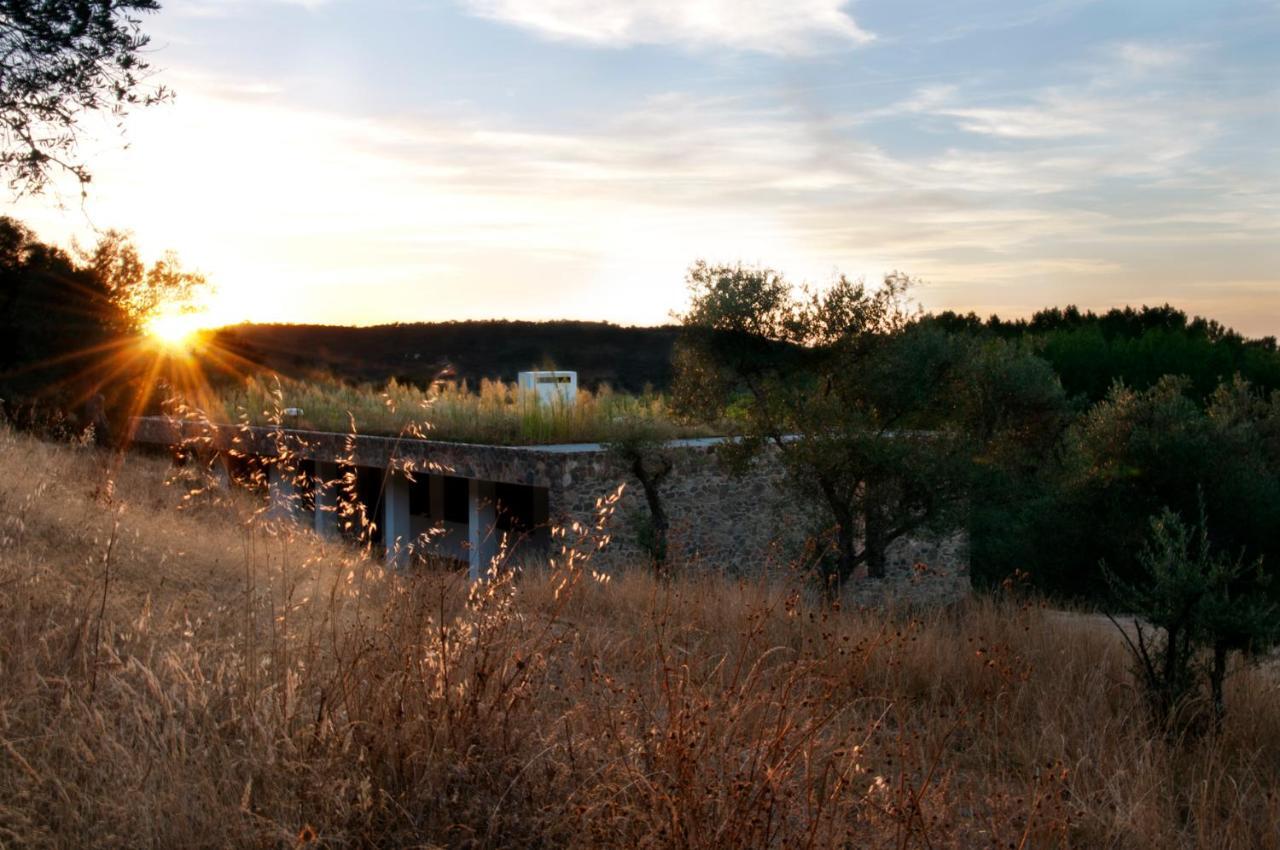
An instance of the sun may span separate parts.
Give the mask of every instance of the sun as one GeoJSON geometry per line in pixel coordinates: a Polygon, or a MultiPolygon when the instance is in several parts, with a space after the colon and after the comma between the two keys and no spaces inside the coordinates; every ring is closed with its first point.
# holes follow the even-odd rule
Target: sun
{"type": "Polygon", "coordinates": [[[201,316],[195,313],[173,312],[164,312],[151,317],[145,324],[145,331],[152,340],[167,349],[177,352],[189,352],[193,347],[197,334],[202,328],[201,316]]]}

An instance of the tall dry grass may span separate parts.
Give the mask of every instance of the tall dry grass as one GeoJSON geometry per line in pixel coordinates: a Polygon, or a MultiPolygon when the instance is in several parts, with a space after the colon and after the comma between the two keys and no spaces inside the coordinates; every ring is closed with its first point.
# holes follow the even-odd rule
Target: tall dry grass
{"type": "Polygon", "coordinates": [[[846,611],[823,605],[785,575],[742,581],[692,574],[661,584],[640,571],[603,578],[590,574],[593,529],[562,531],[566,551],[544,569],[472,588],[449,572],[394,573],[348,546],[323,544],[296,527],[271,523],[245,492],[185,499],[183,487],[160,488],[166,462],[132,455],[122,467],[93,449],[47,445],[0,430],[0,847],[766,847],[1235,848],[1280,846],[1280,715],[1273,672],[1245,671],[1231,681],[1232,712],[1221,735],[1175,746],[1147,729],[1123,651],[1105,627],[1025,601],[980,599],[944,612],[846,611]]]}
{"type": "Polygon", "coordinates": [[[464,383],[440,382],[426,390],[392,380],[380,387],[314,379],[303,381],[280,378],[251,377],[223,390],[220,400],[222,420],[271,426],[281,408],[301,408],[302,416],[285,422],[288,426],[345,433],[354,419],[365,433],[397,435],[411,429],[431,439],[500,445],[592,442],[609,441],[633,433],[638,426],[660,440],[710,435],[714,429],[678,422],[670,415],[665,398],[656,392],[636,395],[611,391],[607,386],[594,391],[580,390],[574,405],[546,405],[521,394],[513,383],[485,379],[475,388],[464,383]]]}

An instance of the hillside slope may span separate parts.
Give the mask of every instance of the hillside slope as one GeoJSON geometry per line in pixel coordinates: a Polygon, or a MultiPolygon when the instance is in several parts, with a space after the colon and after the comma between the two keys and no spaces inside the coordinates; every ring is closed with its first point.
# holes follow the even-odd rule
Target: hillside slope
{"type": "Polygon", "coordinates": [[[677,327],[626,327],[600,322],[533,322],[496,320],[355,327],[272,324],[245,324],[218,331],[218,343],[280,373],[303,378],[320,370],[349,381],[382,383],[392,376],[402,382],[427,383],[446,365],[453,367],[457,377],[475,384],[482,378],[513,380],[518,371],[554,364],[557,368],[577,370],[582,387],[593,389],[604,383],[621,390],[640,392],[646,385],[665,390],[672,378],[671,354],[679,331],[677,327]]]}
{"type": "Polygon", "coordinates": [[[684,569],[663,583],[638,570],[599,580],[587,560],[491,582],[472,595],[461,577],[441,570],[393,573],[351,546],[322,544],[300,526],[267,521],[250,493],[193,494],[194,478],[165,487],[166,460],[39,442],[0,428],[0,625],[0,847],[185,847],[813,847],[971,848],[978,847],[1275,848],[1280,811],[1280,715],[1274,711],[1276,683],[1265,671],[1245,671],[1229,680],[1232,711],[1222,732],[1184,748],[1147,729],[1122,648],[1111,633],[1049,616],[1039,605],[980,599],[954,610],[891,614],[825,606],[785,572],[741,582],[684,569]]]}

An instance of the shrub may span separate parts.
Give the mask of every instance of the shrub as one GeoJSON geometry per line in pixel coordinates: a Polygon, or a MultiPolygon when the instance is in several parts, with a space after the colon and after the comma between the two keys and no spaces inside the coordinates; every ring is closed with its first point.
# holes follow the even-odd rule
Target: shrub
{"type": "Polygon", "coordinates": [[[1137,558],[1142,570],[1137,582],[1130,583],[1106,571],[1120,605],[1133,614],[1133,636],[1118,625],[1133,656],[1153,720],[1170,732],[1180,727],[1208,687],[1215,726],[1220,726],[1225,713],[1224,682],[1232,653],[1251,657],[1270,648],[1279,637],[1276,620],[1278,607],[1269,601],[1263,589],[1266,581],[1261,558],[1251,562],[1212,549],[1202,501],[1198,525],[1188,526],[1178,515],[1167,509],[1150,520],[1150,537],[1137,558]]]}

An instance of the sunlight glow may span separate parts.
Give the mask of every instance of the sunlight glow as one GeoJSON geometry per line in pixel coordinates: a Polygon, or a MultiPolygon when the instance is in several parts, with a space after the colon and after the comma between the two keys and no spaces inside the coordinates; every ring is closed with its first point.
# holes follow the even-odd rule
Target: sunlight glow
{"type": "Polygon", "coordinates": [[[197,333],[203,326],[202,316],[196,313],[182,312],[167,312],[157,314],[148,320],[145,325],[146,332],[154,341],[171,350],[186,353],[192,349],[197,333]]]}

